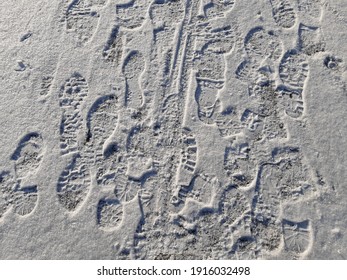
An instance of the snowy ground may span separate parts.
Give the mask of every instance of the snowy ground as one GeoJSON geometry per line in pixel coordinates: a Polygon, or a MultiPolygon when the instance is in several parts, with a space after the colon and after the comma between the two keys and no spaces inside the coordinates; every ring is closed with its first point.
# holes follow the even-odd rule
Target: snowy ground
{"type": "Polygon", "coordinates": [[[0,3],[2,15],[0,21],[0,141],[0,259],[347,259],[347,200],[347,70],[347,5],[347,1],[293,0],[75,0],[53,1],[5,0],[0,3]]]}

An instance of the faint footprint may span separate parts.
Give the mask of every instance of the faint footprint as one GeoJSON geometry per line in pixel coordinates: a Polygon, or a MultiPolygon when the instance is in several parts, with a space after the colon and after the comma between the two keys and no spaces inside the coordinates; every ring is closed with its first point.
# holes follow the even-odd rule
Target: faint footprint
{"type": "Polygon", "coordinates": [[[214,185],[218,185],[218,183],[214,181],[216,179],[203,174],[198,174],[200,175],[195,176],[192,181],[189,187],[190,191],[188,192],[187,196],[194,199],[195,200],[203,203],[208,204],[210,203],[213,195],[214,189],[213,190],[214,185]]]}
{"type": "Polygon", "coordinates": [[[301,116],[304,109],[303,98],[302,94],[309,74],[309,66],[308,62],[303,54],[299,53],[295,50],[289,50],[284,56],[281,61],[279,69],[279,76],[283,83],[284,84],[278,87],[282,94],[282,103],[286,112],[289,116],[296,117],[301,116]]]}
{"type": "Polygon", "coordinates": [[[243,193],[235,186],[229,186],[223,193],[221,197],[219,209],[221,213],[220,215],[221,223],[226,225],[229,227],[235,225],[245,217],[245,215],[250,215],[251,209],[250,204],[243,193]]]}
{"type": "Polygon", "coordinates": [[[123,42],[123,35],[118,26],[116,26],[112,31],[107,42],[106,43],[103,50],[102,54],[105,60],[108,62],[114,63],[117,67],[121,64],[121,60],[123,53],[124,49],[123,42]]]}
{"type": "MultiPolygon", "coordinates": [[[[195,98],[198,108],[198,116],[200,120],[206,124],[211,124],[216,123],[222,136],[229,136],[232,130],[228,128],[233,120],[230,119],[230,115],[224,113],[228,112],[220,112],[220,102],[218,98],[219,91],[225,86],[225,72],[227,68],[227,63],[225,55],[233,49],[235,42],[235,35],[233,30],[230,25],[219,25],[217,26],[209,26],[201,32],[196,34],[194,45],[194,55],[193,64],[196,73],[195,76],[197,84],[195,91],[195,98]]],[[[203,7],[205,16],[206,9],[222,6],[234,5],[228,1],[228,3],[214,2],[204,3],[203,7]]]]}
{"type": "Polygon", "coordinates": [[[280,27],[288,29],[294,26],[296,22],[297,16],[296,12],[294,10],[293,6],[290,1],[291,0],[270,0],[270,1],[272,8],[272,13],[274,20],[280,27]]]}
{"type": "Polygon", "coordinates": [[[179,144],[177,152],[181,149],[181,154],[179,162],[176,171],[175,188],[173,191],[174,194],[171,201],[175,205],[177,205],[184,201],[186,195],[188,190],[192,187],[192,182],[196,179],[195,174],[197,166],[198,156],[198,145],[195,136],[192,131],[188,128],[183,128],[181,133],[180,138],[179,144]]]}
{"type": "MultiPolygon", "coordinates": [[[[100,163],[99,161],[97,165],[96,176],[96,181],[99,186],[107,187],[108,186],[114,186],[115,180],[117,176],[117,171],[119,168],[120,162],[118,162],[118,156],[114,153],[109,153],[100,163]]],[[[116,150],[113,151],[116,152],[116,150]]]]}
{"type": "Polygon", "coordinates": [[[124,62],[122,69],[124,75],[126,80],[126,84],[125,105],[128,107],[135,109],[139,109],[143,104],[144,100],[143,91],[141,85],[141,81],[142,81],[141,77],[145,70],[145,60],[143,55],[138,51],[131,51],[127,56],[124,62]]]}
{"type": "Polygon", "coordinates": [[[34,175],[37,171],[42,161],[43,155],[43,140],[40,134],[33,132],[35,133],[30,133],[24,136],[20,142],[16,150],[13,154],[11,158],[14,162],[16,177],[18,183],[17,187],[15,191],[14,200],[14,212],[22,216],[28,215],[33,211],[37,204],[38,198],[38,191],[37,186],[22,186],[21,180],[23,180],[34,175]]]}
{"type": "Polygon", "coordinates": [[[129,180],[129,178],[127,174],[127,167],[125,166],[120,168],[119,168],[116,173],[117,174],[115,178],[115,187],[114,192],[117,199],[122,202],[127,202],[132,200],[138,193],[141,187],[141,182],[132,180],[129,180]]]}
{"type": "Polygon", "coordinates": [[[230,145],[226,147],[224,157],[224,169],[231,181],[230,183],[236,186],[243,187],[247,187],[253,180],[256,176],[256,164],[254,156],[251,150],[252,149],[247,142],[241,143],[237,143],[236,141],[230,145]]]}
{"type": "Polygon", "coordinates": [[[255,94],[255,88],[258,87],[257,82],[258,84],[260,74],[259,73],[259,65],[260,61],[257,61],[253,58],[248,58],[246,59],[240,63],[235,72],[235,74],[236,78],[242,82],[242,83],[247,85],[247,92],[249,96],[254,96],[255,94]]]}
{"type": "Polygon", "coordinates": [[[198,78],[197,76],[197,87],[195,93],[195,99],[197,104],[198,114],[199,119],[203,122],[207,124],[214,124],[213,116],[215,112],[216,107],[218,90],[222,88],[224,84],[224,82],[206,79],[198,78]]]}
{"type": "Polygon", "coordinates": [[[257,248],[256,247],[256,242],[255,240],[252,236],[246,235],[237,238],[232,247],[230,253],[231,255],[235,255],[237,260],[252,260],[256,259],[256,257],[255,253],[257,248]]]}
{"type": "Polygon", "coordinates": [[[195,54],[194,62],[197,73],[196,75],[199,80],[209,80],[216,83],[224,83],[225,77],[225,72],[226,62],[223,53],[219,53],[212,50],[204,49],[201,53],[199,52],[195,54]]]}
{"type": "Polygon", "coordinates": [[[73,0],[68,7],[65,14],[66,30],[70,33],[74,33],[77,37],[77,41],[78,45],[84,45],[90,40],[94,33],[98,23],[100,15],[99,16],[98,10],[106,4],[106,0],[98,0],[100,1],[92,0],[73,0]]]}
{"type": "MultiPolygon", "coordinates": [[[[287,130],[283,121],[277,110],[274,110],[272,113],[264,118],[264,123],[262,133],[262,140],[266,139],[269,141],[276,139],[281,139],[283,140],[287,138],[287,130]]],[[[291,112],[286,111],[288,115],[295,116],[292,114],[289,113],[291,112]]]]}
{"type": "Polygon", "coordinates": [[[119,226],[123,219],[123,207],[117,199],[114,199],[104,198],[99,201],[97,208],[97,223],[100,228],[104,230],[113,230],[119,226]]]}
{"type": "Polygon", "coordinates": [[[309,251],[312,242],[312,238],[311,221],[307,220],[296,222],[284,219],[282,222],[285,250],[286,251],[293,254],[298,257],[302,256],[309,251]]]}
{"type": "Polygon", "coordinates": [[[297,0],[297,4],[299,13],[306,19],[308,17],[312,19],[313,20],[320,20],[321,18],[323,9],[322,8],[322,1],[320,0],[297,0]]]}
{"type": "Polygon", "coordinates": [[[14,210],[15,213],[21,216],[24,216],[29,214],[33,211],[37,204],[38,199],[38,195],[37,186],[29,186],[31,187],[27,187],[21,188],[15,191],[13,200],[14,210]]]}
{"type": "Polygon", "coordinates": [[[259,68],[261,61],[268,59],[272,61],[276,61],[280,58],[282,54],[283,48],[282,44],[279,38],[275,35],[273,31],[267,31],[262,27],[257,27],[250,30],[247,34],[244,43],[244,47],[248,56],[251,61],[251,65],[250,65],[247,63],[241,64],[243,68],[239,68],[238,71],[240,73],[245,72],[251,72],[247,69],[250,69],[252,64],[256,64],[259,68]],[[241,69],[245,69],[242,72],[241,69]]]}
{"type": "Polygon", "coordinates": [[[230,106],[226,108],[223,111],[221,108],[221,103],[218,99],[215,105],[215,112],[212,117],[214,121],[218,128],[221,137],[229,137],[235,135],[240,132],[241,128],[242,128],[238,117],[237,114],[236,108],[230,106]]]}
{"type": "Polygon", "coordinates": [[[201,17],[205,17],[209,19],[216,18],[224,17],[227,13],[231,11],[234,6],[235,2],[235,0],[200,0],[199,15],[201,17]]]}
{"type": "Polygon", "coordinates": [[[70,163],[65,168],[59,177],[56,190],[60,204],[66,209],[71,212],[75,211],[82,203],[86,197],[88,193],[90,186],[91,179],[89,170],[87,165],[84,160],[79,154],[75,154],[72,159],[70,163]]]}
{"type": "Polygon", "coordinates": [[[263,117],[252,110],[248,109],[245,109],[241,116],[241,124],[243,128],[243,132],[246,137],[246,138],[257,141],[261,139],[261,135],[264,128],[264,117],[263,117]]]}
{"type": "Polygon", "coordinates": [[[118,101],[115,95],[105,95],[97,99],[91,107],[87,115],[86,126],[86,135],[84,155],[88,160],[88,161],[91,166],[100,164],[108,155],[110,147],[106,143],[108,139],[112,134],[118,123],[119,117],[119,112],[118,101]]]}
{"type": "Polygon", "coordinates": [[[133,1],[128,1],[128,3],[123,4],[117,4],[116,6],[117,22],[118,23],[123,27],[127,29],[135,29],[141,27],[141,26],[144,22],[146,20],[148,7],[152,0],[131,0],[133,1]]]}
{"type": "MultiPolygon", "coordinates": [[[[219,180],[215,177],[211,179],[209,175],[199,174],[194,176],[188,186],[178,186],[173,192],[171,199],[171,203],[175,205],[185,204],[187,199],[189,200],[189,203],[192,207],[192,211],[195,207],[200,212],[205,206],[206,208],[209,204],[214,202],[216,192],[219,191],[220,185],[219,180]]],[[[189,206],[185,205],[185,210],[181,211],[183,216],[189,216],[190,211],[189,206]]],[[[195,219],[193,216],[189,218],[195,219]]]]}
{"type": "Polygon", "coordinates": [[[253,81],[256,79],[257,75],[257,65],[255,65],[250,59],[246,59],[240,63],[235,72],[235,75],[237,79],[244,83],[248,84],[250,82],[248,81],[253,81]]]}
{"type": "Polygon", "coordinates": [[[299,25],[298,44],[298,49],[307,55],[311,56],[317,53],[325,51],[325,44],[322,38],[322,36],[320,28],[315,26],[310,26],[302,24],[299,25]]]}
{"type": "Polygon", "coordinates": [[[282,148],[278,148],[273,151],[273,156],[278,162],[277,166],[281,172],[281,176],[276,186],[277,191],[278,195],[282,202],[290,202],[299,201],[303,199],[310,198],[317,191],[315,185],[314,178],[309,174],[311,173],[310,169],[305,162],[303,156],[298,148],[292,147],[286,147],[282,148]]]}
{"type": "Polygon", "coordinates": [[[88,93],[88,85],[85,78],[78,73],[74,73],[64,84],[61,89],[59,95],[59,104],[62,110],[62,117],[60,127],[60,140],[61,154],[63,155],[72,153],[78,150],[79,146],[79,136],[82,125],[83,120],[81,112],[81,107],[84,100],[88,93]]]}
{"type": "Polygon", "coordinates": [[[19,142],[16,149],[10,158],[14,165],[14,175],[11,175],[11,172],[7,171],[3,172],[0,176],[0,217],[9,210],[10,206],[14,206],[14,212],[19,215],[24,216],[32,213],[37,204],[38,198],[38,190],[36,185],[32,186],[23,186],[23,181],[28,180],[32,180],[32,178],[39,169],[44,153],[43,149],[44,147],[43,139],[39,133],[33,132],[25,135],[19,142]]]}
{"type": "Polygon", "coordinates": [[[197,156],[198,149],[197,144],[194,134],[191,133],[188,129],[184,129],[182,135],[183,144],[183,148],[181,160],[181,167],[191,173],[194,173],[197,163],[198,154],[197,156]]]}
{"type": "MultiPolygon", "coordinates": [[[[206,61],[214,61],[219,62],[225,60],[225,58],[223,55],[229,54],[234,47],[236,41],[235,26],[220,24],[215,21],[212,23],[201,24],[205,27],[198,32],[194,33],[195,37],[194,48],[195,55],[195,59],[201,60],[201,65],[206,64],[206,61]]],[[[223,72],[224,67],[221,67],[220,71],[223,72]]],[[[197,60],[197,66],[199,63],[197,60]]]]}
{"type": "Polygon", "coordinates": [[[13,203],[14,195],[15,190],[17,185],[15,180],[9,171],[2,171],[0,174],[0,220],[4,214],[9,210],[13,203]]]}
{"type": "Polygon", "coordinates": [[[182,16],[184,12],[184,5],[183,1],[170,0],[166,1],[156,0],[157,1],[152,1],[152,2],[149,9],[149,16],[152,21],[155,28],[159,28],[163,26],[164,24],[167,28],[167,25],[180,22],[182,20],[182,16]]]}
{"type": "Polygon", "coordinates": [[[270,164],[265,164],[260,167],[255,193],[252,204],[251,234],[255,239],[258,246],[258,254],[268,254],[277,251],[280,247],[282,239],[282,229],[280,223],[281,205],[276,188],[281,174],[279,169],[276,165],[270,164]]]}
{"type": "Polygon", "coordinates": [[[42,77],[40,88],[40,95],[43,96],[47,96],[49,92],[52,85],[54,79],[53,75],[46,75],[42,77]]]}
{"type": "Polygon", "coordinates": [[[17,181],[19,181],[26,178],[26,177],[34,175],[40,165],[42,161],[43,155],[43,140],[40,134],[34,132],[25,135],[20,141],[14,153],[12,154],[11,159],[14,163],[16,177],[17,181]]]}

